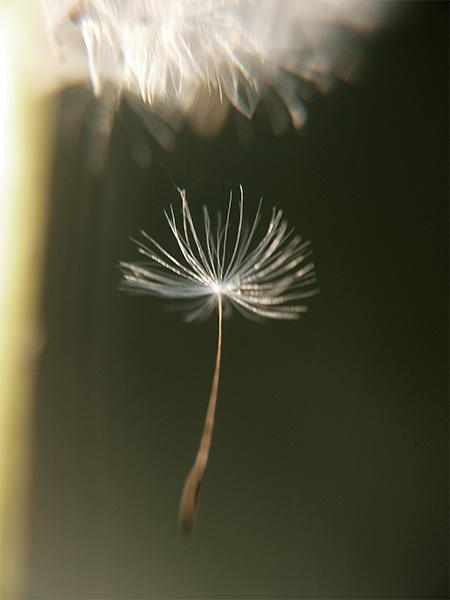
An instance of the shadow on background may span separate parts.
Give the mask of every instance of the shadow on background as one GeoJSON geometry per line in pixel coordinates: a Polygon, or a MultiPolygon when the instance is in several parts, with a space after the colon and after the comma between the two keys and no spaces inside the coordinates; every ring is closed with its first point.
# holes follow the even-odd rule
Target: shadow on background
{"type": "Polygon", "coordinates": [[[232,117],[219,138],[205,143],[184,130],[172,155],[155,149],[155,160],[148,170],[134,165],[122,127],[113,138],[106,177],[90,179],[83,166],[83,135],[73,124],[67,129],[64,111],[74,90],[61,94],[61,133],[56,143],[46,285],[42,307],[47,333],[36,396],[29,596],[39,598],[448,598],[447,342],[448,4],[421,2],[395,31],[388,32],[369,49],[364,82],[354,87],[341,86],[329,97],[315,101],[304,133],[272,138],[262,115],[254,121],[255,144],[240,146],[232,117]],[[213,319],[199,325],[185,325],[176,314],[166,314],[160,301],[118,293],[118,261],[138,258],[130,237],[143,228],[164,244],[171,236],[161,211],[179,200],[167,174],[190,191],[193,211],[205,203],[211,208],[227,206],[228,182],[243,184],[249,218],[263,194],[267,221],[273,204],[283,208],[289,221],[312,245],[321,294],[310,301],[310,311],[297,322],[256,324],[237,316],[224,324],[224,347],[215,436],[200,502],[200,517],[192,539],[181,538],[176,514],[183,481],[196,452],[209,393],[215,356],[216,324],[213,319]]]}

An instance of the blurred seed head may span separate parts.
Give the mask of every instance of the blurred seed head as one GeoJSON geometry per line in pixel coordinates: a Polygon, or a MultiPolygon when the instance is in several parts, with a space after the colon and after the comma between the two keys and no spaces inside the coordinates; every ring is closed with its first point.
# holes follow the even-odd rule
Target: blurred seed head
{"type": "Polygon", "coordinates": [[[104,123],[111,122],[121,99],[130,103],[157,141],[167,150],[173,146],[175,134],[186,119],[200,135],[211,136],[221,129],[231,105],[250,120],[262,99],[275,133],[283,132],[291,123],[299,130],[306,121],[308,104],[314,91],[327,94],[337,79],[352,81],[356,75],[360,57],[353,33],[365,34],[377,28],[386,17],[390,3],[371,0],[110,0],[41,0],[46,22],[48,44],[53,50],[53,59],[46,62],[44,79],[54,87],[88,81],[105,112],[104,123]]]}

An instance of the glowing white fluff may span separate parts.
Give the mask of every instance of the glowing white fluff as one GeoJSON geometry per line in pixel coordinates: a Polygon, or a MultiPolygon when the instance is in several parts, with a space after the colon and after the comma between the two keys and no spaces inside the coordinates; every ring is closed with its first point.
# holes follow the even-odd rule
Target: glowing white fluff
{"type": "Polygon", "coordinates": [[[279,105],[285,106],[296,128],[301,128],[306,118],[305,102],[312,87],[326,93],[335,78],[351,78],[354,72],[356,55],[348,40],[348,29],[369,30],[377,26],[385,11],[385,3],[350,0],[122,0],[43,0],[50,39],[57,55],[62,58],[61,75],[70,81],[90,78],[95,95],[101,96],[105,86],[112,84],[116,100],[122,93],[134,100],[140,99],[151,112],[168,121],[176,114],[186,115],[201,106],[200,116],[211,108],[211,97],[218,96],[223,103],[230,103],[249,118],[268,88],[275,92],[271,109],[274,129],[280,130],[279,105]]]}

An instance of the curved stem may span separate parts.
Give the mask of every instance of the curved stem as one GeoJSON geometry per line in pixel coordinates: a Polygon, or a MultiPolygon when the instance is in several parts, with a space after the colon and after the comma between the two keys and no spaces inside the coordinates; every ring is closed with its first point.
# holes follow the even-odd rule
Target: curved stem
{"type": "Polygon", "coordinates": [[[221,357],[222,335],[222,297],[219,293],[218,300],[218,336],[217,355],[210,398],[199,448],[193,465],[186,479],[181,496],[179,516],[181,529],[184,535],[190,535],[195,521],[198,498],[201,484],[208,460],[213,430],[217,397],[220,367],[221,357]]]}

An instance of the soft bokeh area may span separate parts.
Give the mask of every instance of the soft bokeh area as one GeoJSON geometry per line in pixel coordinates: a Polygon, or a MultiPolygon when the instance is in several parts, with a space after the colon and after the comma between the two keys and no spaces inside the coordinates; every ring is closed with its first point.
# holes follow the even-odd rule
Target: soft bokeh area
{"type": "Polygon", "coordinates": [[[45,337],[35,389],[32,428],[33,450],[25,598],[47,599],[224,598],[448,598],[448,350],[448,4],[415,2],[399,23],[365,45],[365,72],[357,86],[338,85],[329,96],[315,98],[304,131],[274,138],[260,105],[251,124],[253,144],[243,145],[231,112],[219,137],[205,142],[184,128],[172,153],[164,153],[152,140],[153,163],[144,170],[133,161],[126,123],[136,118],[129,110],[115,123],[106,174],[95,178],[86,169],[87,128],[70,116],[81,91],[65,89],[53,118],[57,131],[52,169],[49,223],[42,309],[45,337]],[[227,206],[229,185],[243,184],[249,217],[256,211],[260,195],[267,223],[272,205],[282,207],[290,224],[312,244],[320,294],[308,301],[311,310],[295,322],[252,323],[238,314],[224,324],[223,357],[214,440],[201,494],[198,522],[190,540],[180,534],[177,517],[181,488],[198,446],[214,368],[217,320],[189,326],[156,299],[131,296],[118,291],[118,260],[136,260],[136,249],[129,239],[143,228],[164,244],[171,236],[162,211],[179,199],[170,179],[190,192],[193,213],[206,202],[211,212],[227,206]]]}

